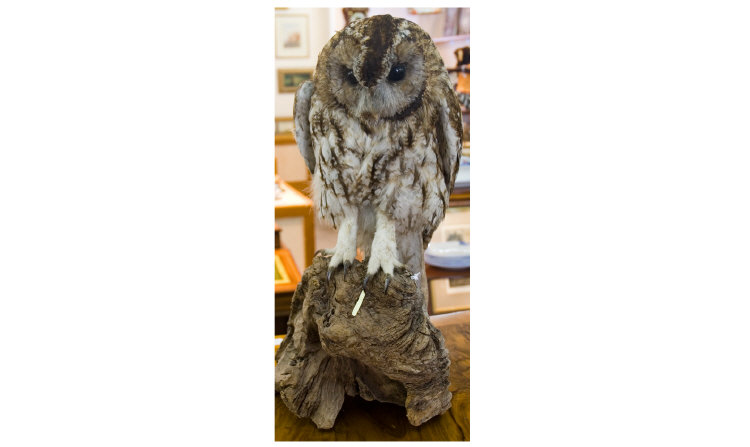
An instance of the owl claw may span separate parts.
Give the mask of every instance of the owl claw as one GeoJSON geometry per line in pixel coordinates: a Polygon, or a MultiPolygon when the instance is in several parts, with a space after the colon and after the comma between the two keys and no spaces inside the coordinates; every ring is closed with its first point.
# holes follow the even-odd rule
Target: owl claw
{"type": "Polygon", "coordinates": [[[332,274],[335,269],[335,267],[329,267],[327,271],[327,280],[330,284],[331,276],[332,274]]]}
{"type": "Polygon", "coordinates": [[[387,293],[391,280],[393,277],[392,275],[388,274],[387,275],[385,281],[385,288],[384,293],[388,294],[387,293]]]}
{"type": "Polygon", "coordinates": [[[343,266],[344,273],[344,277],[346,277],[348,271],[353,262],[349,261],[344,261],[343,266]]]}

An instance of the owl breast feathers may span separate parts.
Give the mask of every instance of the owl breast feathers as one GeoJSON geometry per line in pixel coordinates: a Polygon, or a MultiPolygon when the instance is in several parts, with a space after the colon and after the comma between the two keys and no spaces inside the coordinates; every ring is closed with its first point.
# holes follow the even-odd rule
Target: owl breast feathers
{"type": "Polygon", "coordinates": [[[357,245],[361,245],[366,254],[378,258],[370,261],[373,272],[380,268],[391,274],[393,265],[404,265],[419,272],[424,247],[443,218],[459,165],[462,131],[460,106],[441,58],[431,38],[415,23],[385,15],[358,20],[337,33],[320,52],[313,80],[303,84],[296,93],[294,109],[296,141],[312,175],[313,197],[319,216],[339,229],[339,237],[331,264],[351,261],[357,245]]]}

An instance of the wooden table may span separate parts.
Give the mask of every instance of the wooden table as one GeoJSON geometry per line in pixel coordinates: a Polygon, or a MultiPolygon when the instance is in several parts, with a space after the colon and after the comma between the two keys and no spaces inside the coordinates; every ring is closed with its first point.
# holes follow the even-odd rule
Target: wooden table
{"type": "Polygon", "coordinates": [[[441,330],[450,354],[450,390],[453,394],[451,409],[445,413],[432,419],[418,427],[414,427],[407,421],[405,408],[399,406],[373,401],[369,402],[357,397],[347,396],[333,428],[329,430],[320,430],[308,419],[299,419],[286,408],[277,392],[275,396],[275,441],[469,441],[470,414],[469,373],[470,368],[469,353],[469,311],[464,311],[430,317],[433,324],[441,330]]]}
{"type": "MultiPolygon", "coordinates": [[[[300,270],[304,270],[307,266],[311,265],[315,250],[313,202],[306,196],[292,187],[284,181],[279,182],[283,192],[282,198],[275,201],[275,217],[277,220],[285,218],[301,218],[303,221],[303,230],[304,258],[297,261],[303,261],[300,265],[300,270]]],[[[290,246],[289,239],[287,239],[286,246],[290,246]]]]}

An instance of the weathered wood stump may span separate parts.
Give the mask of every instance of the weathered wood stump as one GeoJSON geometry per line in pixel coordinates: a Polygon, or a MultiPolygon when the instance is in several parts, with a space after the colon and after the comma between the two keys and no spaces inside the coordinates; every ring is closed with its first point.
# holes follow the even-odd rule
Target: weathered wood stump
{"type": "Polygon", "coordinates": [[[310,417],[319,429],[332,428],[343,403],[345,394],[405,406],[410,424],[417,426],[448,410],[451,405],[451,394],[448,390],[450,361],[442,334],[429,321],[421,289],[407,270],[397,267],[386,294],[384,281],[386,276],[380,272],[368,282],[364,301],[356,316],[352,316],[352,311],[359,297],[366,272],[366,264],[355,261],[346,274],[340,268],[327,280],[328,258],[318,253],[306,271],[294,294],[287,333],[276,355],[275,387],[288,409],[299,417],[310,417]]]}

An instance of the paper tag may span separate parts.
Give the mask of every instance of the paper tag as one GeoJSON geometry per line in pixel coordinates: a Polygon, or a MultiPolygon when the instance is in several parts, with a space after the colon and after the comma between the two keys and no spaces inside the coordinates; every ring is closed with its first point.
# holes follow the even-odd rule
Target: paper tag
{"type": "Polygon", "coordinates": [[[361,293],[360,293],[358,301],[356,303],[352,312],[352,316],[356,316],[365,296],[365,292],[363,289],[361,293]]]}

